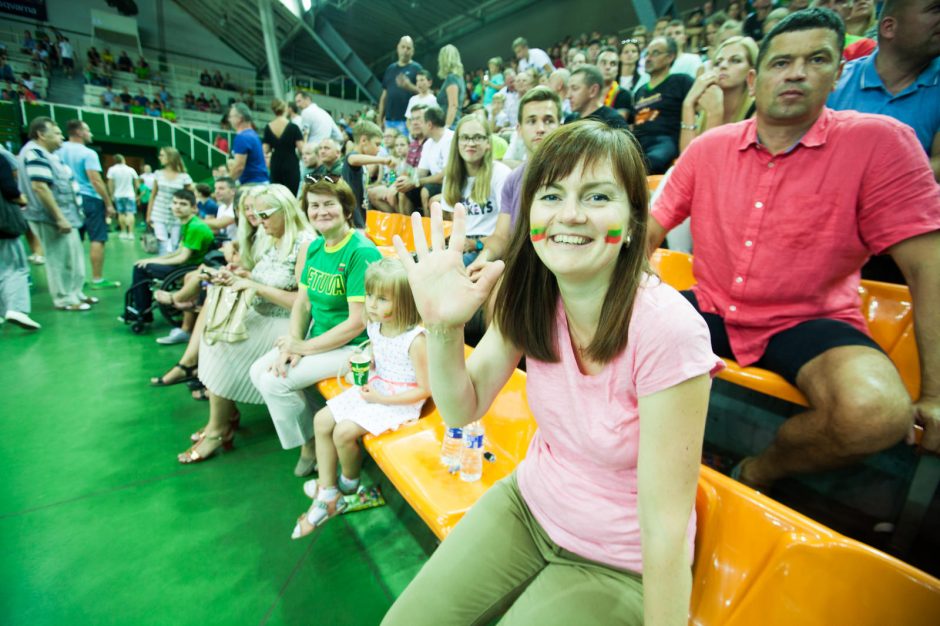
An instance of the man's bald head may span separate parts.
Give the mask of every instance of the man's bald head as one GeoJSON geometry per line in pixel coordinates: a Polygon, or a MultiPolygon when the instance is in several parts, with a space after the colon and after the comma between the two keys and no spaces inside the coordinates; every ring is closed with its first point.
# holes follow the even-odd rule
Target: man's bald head
{"type": "Polygon", "coordinates": [[[407,35],[402,36],[397,45],[398,60],[400,64],[406,64],[410,63],[414,55],[414,43],[412,38],[407,35]]]}

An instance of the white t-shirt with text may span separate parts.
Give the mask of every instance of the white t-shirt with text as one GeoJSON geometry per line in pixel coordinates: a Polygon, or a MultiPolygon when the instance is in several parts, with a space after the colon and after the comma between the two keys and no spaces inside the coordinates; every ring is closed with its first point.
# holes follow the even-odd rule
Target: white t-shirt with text
{"type": "MultiPolygon", "coordinates": [[[[465,207],[467,211],[466,226],[468,236],[481,237],[490,236],[494,232],[498,216],[500,212],[500,202],[502,187],[512,170],[506,165],[498,161],[494,161],[489,195],[486,201],[481,205],[470,198],[475,178],[469,176],[462,192],[460,201],[465,207]]],[[[452,212],[453,209],[442,196],[441,202],[442,210],[452,212]]]]}

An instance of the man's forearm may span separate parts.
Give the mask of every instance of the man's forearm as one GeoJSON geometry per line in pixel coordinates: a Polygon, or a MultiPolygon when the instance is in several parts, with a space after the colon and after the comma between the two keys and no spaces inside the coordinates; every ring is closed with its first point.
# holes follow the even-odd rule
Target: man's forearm
{"type": "Polygon", "coordinates": [[[101,197],[106,206],[111,206],[112,202],[111,195],[108,189],[100,177],[90,178],[90,182],[95,190],[101,197]]]}
{"type": "Polygon", "coordinates": [[[921,368],[921,393],[923,397],[940,398],[940,272],[924,270],[909,278],[910,289],[913,297],[915,333],[921,368]]]}

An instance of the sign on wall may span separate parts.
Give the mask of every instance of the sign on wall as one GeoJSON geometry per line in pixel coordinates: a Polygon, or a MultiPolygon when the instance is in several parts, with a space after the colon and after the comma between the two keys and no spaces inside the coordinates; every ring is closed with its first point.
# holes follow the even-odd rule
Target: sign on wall
{"type": "Polygon", "coordinates": [[[47,21],[47,13],[45,0],[0,0],[0,13],[6,13],[34,20],[47,21]]]}

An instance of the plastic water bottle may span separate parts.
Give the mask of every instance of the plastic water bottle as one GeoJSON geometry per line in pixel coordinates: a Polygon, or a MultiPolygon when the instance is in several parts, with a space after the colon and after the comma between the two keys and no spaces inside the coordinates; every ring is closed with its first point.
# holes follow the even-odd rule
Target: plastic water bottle
{"type": "Polygon", "coordinates": [[[441,463],[452,472],[456,472],[459,468],[461,452],[463,447],[463,429],[459,428],[447,428],[444,435],[441,451],[441,463]]]}
{"type": "Polygon", "coordinates": [[[474,482],[480,480],[482,475],[484,430],[481,422],[477,421],[467,426],[464,430],[464,446],[461,452],[460,461],[460,479],[466,482],[474,482]]]}

